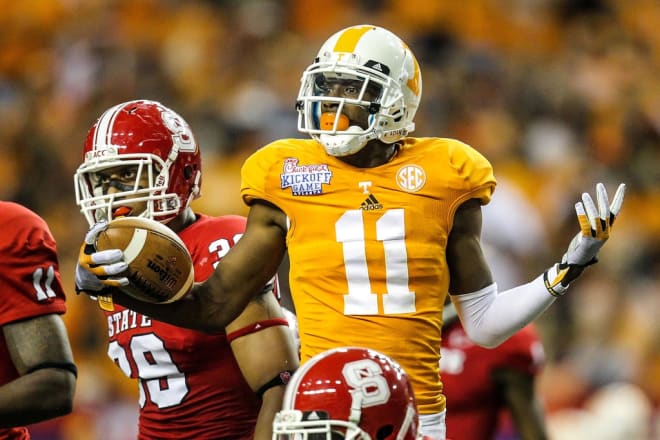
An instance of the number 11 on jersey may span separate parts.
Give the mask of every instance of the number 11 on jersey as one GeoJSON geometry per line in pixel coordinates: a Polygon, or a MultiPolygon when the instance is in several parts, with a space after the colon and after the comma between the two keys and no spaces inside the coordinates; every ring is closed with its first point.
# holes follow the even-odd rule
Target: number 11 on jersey
{"type": "MultiPolygon", "coordinates": [[[[344,297],[344,315],[374,315],[379,314],[378,305],[378,297],[381,292],[372,292],[368,269],[368,263],[366,255],[365,226],[362,210],[351,210],[345,212],[335,224],[336,240],[342,244],[344,261],[348,290],[344,297]]],[[[383,214],[376,222],[376,239],[384,246],[386,286],[387,290],[383,296],[383,314],[394,314],[411,313],[415,311],[415,293],[409,290],[409,280],[407,254],[405,242],[405,218],[403,209],[385,210],[383,214]]]]}

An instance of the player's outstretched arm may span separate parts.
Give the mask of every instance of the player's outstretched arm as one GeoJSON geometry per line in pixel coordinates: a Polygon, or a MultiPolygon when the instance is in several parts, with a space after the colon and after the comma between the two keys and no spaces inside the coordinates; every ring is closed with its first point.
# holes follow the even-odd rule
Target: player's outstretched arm
{"type": "Polygon", "coordinates": [[[576,207],[580,231],[572,241],[562,260],[531,282],[499,293],[497,285],[493,283],[479,243],[481,228],[481,211],[475,201],[468,201],[457,210],[453,228],[448,241],[447,258],[451,276],[450,293],[466,332],[475,343],[490,348],[497,346],[518,330],[536,318],[559,296],[565,293],[570,282],[579,276],[586,266],[595,263],[598,252],[609,238],[612,226],[621,209],[625,192],[625,184],[620,185],[610,205],[604,185],[598,183],[597,188],[597,206],[586,192],[576,207]]]}
{"type": "Polygon", "coordinates": [[[264,286],[269,286],[271,280],[276,274],[286,252],[286,216],[281,210],[267,203],[259,202],[252,205],[249,212],[244,235],[220,262],[211,277],[203,283],[195,285],[191,297],[205,306],[205,313],[202,319],[211,328],[225,327],[237,317],[251,299],[264,291],[264,286]]]}
{"type": "MultiPolygon", "coordinates": [[[[154,304],[141,301],[127,295],[121,291],[121,286],[128,281],[120,272],[126,268],[121,250],[109,250],[94,252],[83,243],[76,271],[76,291],[94,295],[103,295],[111,292],[113,300],[119,304],[158,320],[182,327],[211,332],[221,331],[240,314],[250,300],[263,291],[277,271],[285,252],[285,214],[278,209],[265,203],[257,203],[251,207],[245,233],[236,245],[225,255],[210,278],[203,283],[196,284],[188,295],[175,302],[167,304],[154,304]]],[[[92,243],[96,240],[88,234],[85,241],[92,243]]],[[[101,232],[93,227],[90,231],[101,232]]]]}

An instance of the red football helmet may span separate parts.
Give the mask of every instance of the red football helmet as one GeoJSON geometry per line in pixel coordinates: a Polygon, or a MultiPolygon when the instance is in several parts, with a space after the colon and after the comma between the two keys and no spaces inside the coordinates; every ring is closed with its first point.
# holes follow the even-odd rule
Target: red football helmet
{"type": "Polygon", "coordinates": [[[166,223],[183,211],[200,194],[201,178],[201,158],[199,148],[188,124],[181,116],[158,102],[146,100],[134,100],[117,105],[105,111],[88,132],[83,151],[83,160],[74,177],[77,203],[90,225],[102,220],[109,221],[120,215],[142,216],[166,223]],[[120,166],[133,166],[136,172],[128,182],[114,183],[115,193],[108,193],[108,177],[103,177],[103,171],[120,166]],[[142,212],[126,212],[127,199],[132,203],[146,203],[146,209],[142,212]]]}
{"type": "Polygon", "coordinates": [[[403,369],[387,356],[373,350],[355,347],[344,347],[326,351],[314,357],[300,367],[287,386],[283,404],[283,410],[277,413],[273,426],[274,439],[309,439],[412,440],[422,438],[418,431],[418,415],[412,388],[403,369]]]}

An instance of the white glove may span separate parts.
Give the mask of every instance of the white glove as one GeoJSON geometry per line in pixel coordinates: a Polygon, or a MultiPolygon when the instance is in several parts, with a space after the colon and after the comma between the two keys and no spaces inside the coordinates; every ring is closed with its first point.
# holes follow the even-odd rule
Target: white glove
{"type": "Polygon", "coordinates": [[[598,207],[597,209],[589,193],[582,193],[582,202],[576,203],[575,208],[581,231],[571,240],[567,251],[563,256],[561,262],[547,270],[544,277],[546,287],[550,293],[556,296],[562,295],[568,289],[568,284],[580,274],[583,268],[597,262],[597,254],[600,249],[609,238],[612,226],[621,209],[625,193],[625,184],[620,184],[610,206],[605,186],[599,182],[596,187],[598,207]],[[573,268],[579,268],[579,270],[569,270],[573,268]]]}
{"type": "Polygon", "coordinates": [[[107,228],[107,222],[99,222],[92,226],[86,234],[85,238],[80,250],[75,275],[75,287],[77,293],[84,292],[88,294],[94,292],[98,293],[107,287],[117,287],[129,285],[129,280],[125,277],[117,276],[126,270],[129,266],[123,260],[123,252],[119,249],[112,249],[96,252],[95,244],[99,234],[107,228]]]}

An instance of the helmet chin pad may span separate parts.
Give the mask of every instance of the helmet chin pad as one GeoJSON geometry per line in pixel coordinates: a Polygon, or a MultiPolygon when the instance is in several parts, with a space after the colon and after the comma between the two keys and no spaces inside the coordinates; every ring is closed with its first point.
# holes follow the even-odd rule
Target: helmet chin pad
{"type": "Polygon", "coordinates": [[[354,154],[361,150],[367,143],[370,140],[368,135],[364,134],[364,130],[358,126],[350,126],[343,132],[336,134],[322,134],[318,135],[318,140],[323,146],[327,153],[332,156],[341,157],[354,154]]]}

